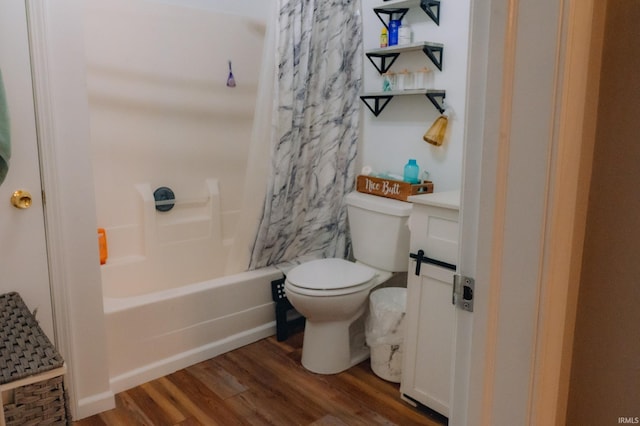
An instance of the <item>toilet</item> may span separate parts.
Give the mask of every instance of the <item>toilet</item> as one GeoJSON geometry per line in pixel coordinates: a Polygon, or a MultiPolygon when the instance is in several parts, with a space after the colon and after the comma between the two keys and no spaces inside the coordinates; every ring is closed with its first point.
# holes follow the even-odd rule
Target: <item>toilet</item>
{"type": "Polygon", "coordinates": [[[345,370],[369,357],[369,348],[365,345],[364,319],[368,305],[368,295],[373,288],[391,278],[393,273],[408,271],[409,235],[408,220],[412,205],[406,202],[357,192],[352,192],[345,197],[353,251],[355,262],[334,258],[313,260],[294,267],[286,276],[285,292],[291,304],[306,320],[302,353],[302,364],[307,370],[322,374],[334,374],[345,370]]]}

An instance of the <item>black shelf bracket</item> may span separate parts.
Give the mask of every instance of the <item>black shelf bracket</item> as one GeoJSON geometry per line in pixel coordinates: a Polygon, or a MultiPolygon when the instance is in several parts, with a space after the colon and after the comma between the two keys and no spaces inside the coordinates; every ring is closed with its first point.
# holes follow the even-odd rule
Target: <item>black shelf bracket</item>
{"type": "Polygon", "coordinates": [[[406,14],[409,10],[409,8],[373,8],[374,12],[386,28],[388,29],[388,21],[394,19],[401,20],[406,14]],[[383,17],[383,15],[387,15],[389,19],[385,20],[383,17]]]}
{"type": "Polygon", "coordinates": [[[425,54],[440,71],[442,71],[443,53],[443,47],[441,46],[425,45],[422,50],[425,54]]]}
{"type": "Polygon", "coordinates": [[[376,117],[382,112],[382,111],[393,97],[393,95],[364,95],[359,97],[376,117]],[[374,101],[372,106],[368,101],[374,101]]]}
{"type": "Polygon", "coordinates": [[[438,92],[430,91],[426,93],[426,96],[441,114],[445,112],[444,103],[444,99],[446,96],[446,92],[442,91],[443,92],[438,92]]]}
{"type": "Polygon", "coordinates": [[[399,91],[370,93],[361,95],[360,98],[366,105],[376,118],[384,109],[393,97],[397,95],[411,95],[424,94],[441,114],[445,112],[444,103],[444,99],[446,95],[446,90],[434,90],[430,89],[425,91],[409,91],[405,92],[399,91]]]}
{"type": "Polygon", "coordinates": [[[440,13],[440,0],[420,0],[420,7],[439,27],[440,13]]]}
{"type": "Polygon", "coordinates": [[[366,53],[366,55],[371,62],[380,74],[387,72],[391,67],[400,54],[401,53],[366,53]],[[380,66],[375,62],[373,58],[377,58],[380,59],[380,66]],[[390,59],[389,63],[387,61],[390,59]]]}

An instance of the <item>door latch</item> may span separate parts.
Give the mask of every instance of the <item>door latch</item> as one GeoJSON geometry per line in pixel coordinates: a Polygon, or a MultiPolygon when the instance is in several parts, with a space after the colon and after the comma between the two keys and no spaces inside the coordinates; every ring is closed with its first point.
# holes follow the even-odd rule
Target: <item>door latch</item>
{"type": "Polygon", "coordinates": [[[456,274],[454,275],[453,290],[452,303],[461,309],[466,311],[473,312],[473,295],[475,287],[475,281],[473,278],[456,274]]]}

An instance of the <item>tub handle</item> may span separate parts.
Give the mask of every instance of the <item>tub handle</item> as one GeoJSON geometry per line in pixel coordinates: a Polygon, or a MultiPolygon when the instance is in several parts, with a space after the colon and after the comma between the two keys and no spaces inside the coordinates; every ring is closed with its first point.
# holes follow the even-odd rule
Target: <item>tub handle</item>
{"type": "Polygon", "coordinates": [[[166,187],[160,187],[155,190],[153,194],[155,202],[155,206],[156,210],[163,212],[170,211],[175,205],[175,194],[170,188],[166,187]]]}

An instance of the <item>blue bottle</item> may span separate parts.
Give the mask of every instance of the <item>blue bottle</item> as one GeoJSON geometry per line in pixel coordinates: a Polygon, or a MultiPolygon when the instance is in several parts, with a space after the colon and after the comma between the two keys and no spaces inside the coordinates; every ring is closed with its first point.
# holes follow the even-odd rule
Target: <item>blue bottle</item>
{"type": "Polygon", "coordinates": [[[404,172],[403,179],[404,181],[412,184],[416,184],[420,183],[419,174],[419,168],[417,164],[415,159],[409,159],[407,164],[404,167],[404,172]]]}
{"type": "Polygon", "coordinates": [[[398,32],[401,25],[401,20],[390,20],[389,22],[388,43],[389,46],[393,46],[398,44],[398,32]]]}

